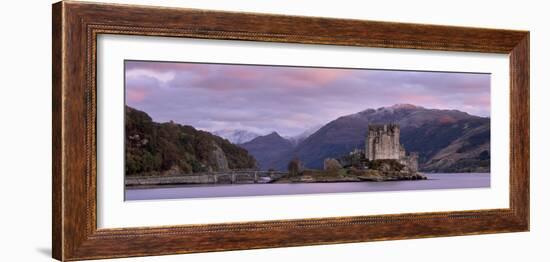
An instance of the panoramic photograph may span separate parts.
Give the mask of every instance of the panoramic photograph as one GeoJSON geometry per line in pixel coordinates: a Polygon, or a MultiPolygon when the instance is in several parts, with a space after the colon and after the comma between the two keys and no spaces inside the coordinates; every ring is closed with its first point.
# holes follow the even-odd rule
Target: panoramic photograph
{"type": "Polygon", "coordinates": [[[419,71],[232,64],[125,60],[125,85],[125,200],[142,200],[342,193],[479,188],[489,188],[491,179],[490,122],[491,75],[486,73],[419,71]]]}

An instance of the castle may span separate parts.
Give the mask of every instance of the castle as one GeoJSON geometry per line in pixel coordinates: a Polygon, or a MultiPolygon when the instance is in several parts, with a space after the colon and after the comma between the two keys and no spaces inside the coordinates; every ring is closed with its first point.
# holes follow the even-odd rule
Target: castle
{"type": "Polygon", "coordinates": [[[416,172],[418,169],[418,154],[414,153],[407,154],[402,144],[400,144],[400,127],[396,124],[383,124],[379,125],[369,125],[367,137],[365,141],[364,158],[370,161],[382,159],[390,159],[395,160],[409,168],[410,171],[416,172]]]}

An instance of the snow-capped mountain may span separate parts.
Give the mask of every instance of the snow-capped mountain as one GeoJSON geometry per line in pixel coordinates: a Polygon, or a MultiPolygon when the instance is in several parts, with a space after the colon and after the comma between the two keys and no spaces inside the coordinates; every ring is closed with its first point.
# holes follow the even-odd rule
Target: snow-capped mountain
{"type": "Polygon", "coordinates": [[[480,117],[456,110],[448,109],[432,109],[406,104],[399,104],[375,109],[367,109],[354,114],[339,117],[325,125],[289,149],[289,146],[282,147],[283,143],[276,133],[271,135],[269,139],[255,139],[247,143],[245,147],[256,159],[261,168],[266,169],[286,170],[290,160],[296,158],[300,159],[306,168],[322,169],[325,158],[335,158],[348,154],[355,149],[364,147],[365,139],[369,124],[392,123],[400,124],[400,141],[409,152],[416,152],[419,156],[419,167],[421,171],[430,172],[490,172],[490,119],[486,117],[480,117]]]}
{"type": "Polygon", "coordinates": [[[287,140],[291,142],[293,146],[295,146],[306,139],[311,135],[319,130],[319,129],[324,126],[320,124],[311,127],[307,129],[303,132],[295,136],[289,137],[285,137],[287,140]]]}
{"type": "Polygon", "coordinates": [[[231,143],[236,144],[242,144],[252,140],[260,135],[256,133],[245,130],[235,129],[222,129],[224,130],[219,130],[212,133],[216,135],[224,138],[230,141],[231,143]]]}

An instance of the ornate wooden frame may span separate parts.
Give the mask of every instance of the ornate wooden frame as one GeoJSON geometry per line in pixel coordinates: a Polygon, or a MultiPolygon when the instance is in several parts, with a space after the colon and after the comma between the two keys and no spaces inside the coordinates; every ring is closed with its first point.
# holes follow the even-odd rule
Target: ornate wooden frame
{"type": "Polygon", "coordinates": [[[53,120],[53,232],[52,241],[54,258],[61,260],[75,260],[261,248],[446,236],[529,231],[529,32],[505,30],[367,21],[210,11],[187,9],[72,2],[60,2],[53,5],[53,120]],[[464,51],[509,54],[510,61],[510,208],[472,211],[444,212],[306,219],[257,222],[112,229],[97,229],[96,222],[96,43],[98,34],[117,34],[281,42],[455,51],[464,51]]]}

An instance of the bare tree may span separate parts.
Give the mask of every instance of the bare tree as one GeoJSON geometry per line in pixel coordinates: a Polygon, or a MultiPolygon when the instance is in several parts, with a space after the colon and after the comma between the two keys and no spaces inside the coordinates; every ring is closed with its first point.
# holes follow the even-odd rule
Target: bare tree
{"type": "Polygon", "coordinates": [[[288,165],[288,169],[290,177],[291,176],[298,176],[300,173],[302,168],[301,167],[301,162],[299,159],[295,158],[296,159],[291,160],[288,165]]]}

